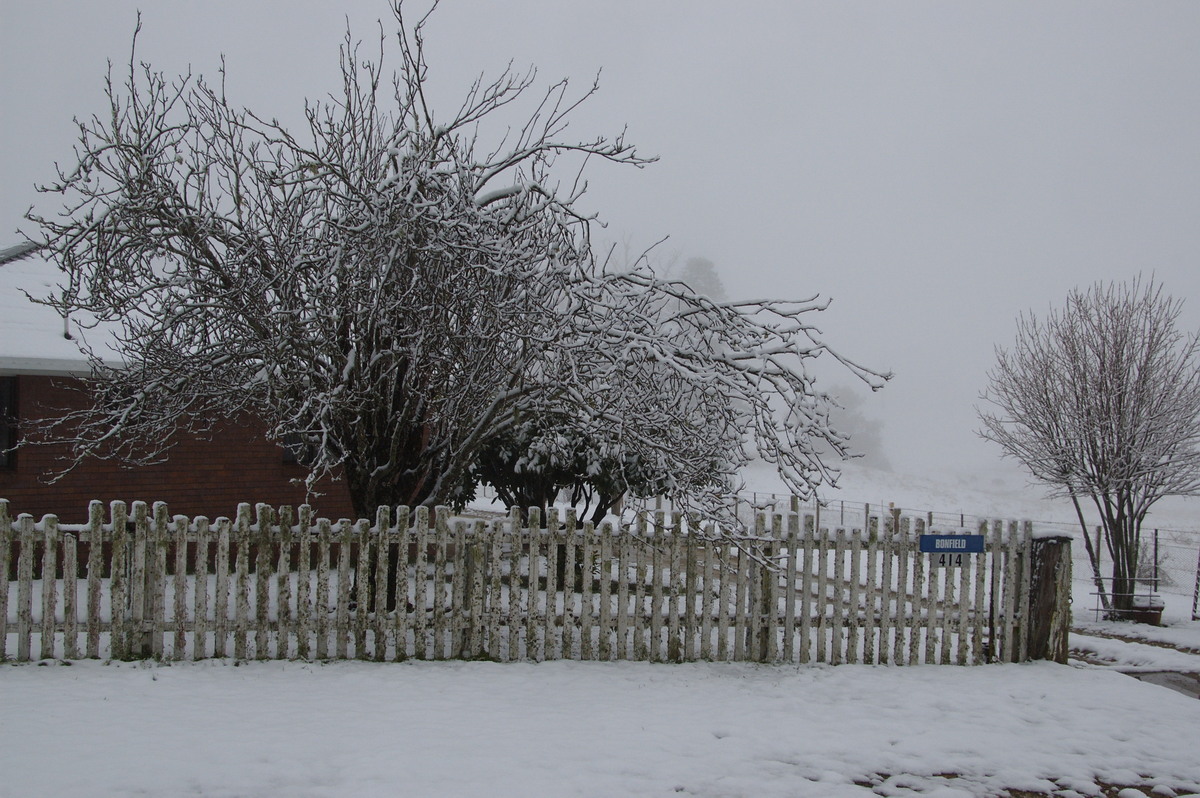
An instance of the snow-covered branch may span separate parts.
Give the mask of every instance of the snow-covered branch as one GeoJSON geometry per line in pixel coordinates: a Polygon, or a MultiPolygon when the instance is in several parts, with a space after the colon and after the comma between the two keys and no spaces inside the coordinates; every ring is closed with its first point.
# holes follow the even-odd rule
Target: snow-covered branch
{"type": "Polygon", "coordinates": [[[400,72],[391,78],[348,37],[341,50],[342,94],[307,106],[305,130],[286,130],[271,117],[234,106],[223,88],[188,74],[172,81],[132,58],[123,86],[108,80],[109,113],[79,123],[78,163],[45,190],[65,203],[59,215],[29,217],[40,225],[39,247],[67,273],[66,292],[49,300],[59,311],[107,324],[120,371],[97,364],[94,408],[68,416],[52,433],[72,436],[78,457],[163,458],[179,433],[202,431],[215,421],[250,415],[266,421],[273,439],[305,442],[314,481],[327,473],[345,478],[358,511],[369,516],[379,504],[434,504],[451,498],[485,446],[538,418],[554,418],[604,451],[655,476],[650,482],[716,506],[742,463],[754,453],[774,463],[797,492],[806,493],[834,475],[816,447],[841,452],[845,443],[828,425],[828,400],[816,388],[805,363],[830,356],[875,387],[885,378],[827,348],[807,319],[827,306],[822,300],[715,303],[679,283],[658,279],[645,264],[614,271],[593,256],[579,177],[570,192],[560,192],[550,166],[563,155],[636,166],[648,163],[621,135],[566,139],[570,115],[596,88],[572,97],[565,82],[551,86],[515,124],[503,118],[518,111],[535,75],[506,71],[494,80],[479,79],[451,117],[441,120],[427,96],[424,19],[410,27],[396,3],[400,72]],[[502,144],[479,144],[494,129],[502,144]]]}

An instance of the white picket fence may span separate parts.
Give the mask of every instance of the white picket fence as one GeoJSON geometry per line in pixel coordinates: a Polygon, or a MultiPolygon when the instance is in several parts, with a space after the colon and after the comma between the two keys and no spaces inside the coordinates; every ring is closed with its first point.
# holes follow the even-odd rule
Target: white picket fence
{"type": "Polygon", "coordinates": [[[103,505],[92,503],[87,525],[61,525],[54,516],[12,518],[0,499],[0,567],[7,589],[0,591],[0,659],[90,658],[403,659],[487,658],[501,661],[554,659],[683,661],[696,660],[970,664],[1027,659],[1036,582],[1030,526],[996,522],[979,525],[987,546],[982,554],[964,555],[962,567],[935,567],[916,541],[928,530],[922,518],[872,517],[865,529],[818,529],[812,514],[759,514],[754,535],[735,542],[711,539],[678,514],[654,513],[628,526],[578,524],[573,513],[487,519],[453,518],[448,512],[382,508],[374,522],[314,519],[309,508],[241,507],[235,519],[171,517],[165,505],[112,504],[106,521],[103,505]]]}

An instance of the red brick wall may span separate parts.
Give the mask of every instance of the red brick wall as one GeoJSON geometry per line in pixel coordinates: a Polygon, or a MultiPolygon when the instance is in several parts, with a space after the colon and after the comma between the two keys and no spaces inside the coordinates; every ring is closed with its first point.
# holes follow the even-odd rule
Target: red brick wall
{"type": "MultiPolygon", "coordinates": [[[[59,470],[68,448],[60,445],[34,446],[18,450],[14,469],[0,469],[0,498],[8,499],[10,514],[29,513],[39,518],[48,513],[57,514],[64,523],[86,522],[88,501],[166,501],[172,514],[219,516],[234,516],[239,502],[298,505],[306,501],[305,487],[290,482],[305,477],[303,466],[284,464],[282,449],[264,438],[260,424],[228,421],[215,425],[210,440],[184,439],[171,451],[168,462],[153,466],[129,467],[113,461],[93,460],[82,463],[55,484],[46,484],[45,478],[59,470]]],[[[79,383],[69,378],[22,375],[17,379],[19,418],[26,421],[45,413],[45,408],[78,406],[85,398],[77,391],[65,389],[79,383]]],[[[317,488],[322,495],[308,498],[320,517],[355,517],[343,482],[328,482],[317,488]]]]}

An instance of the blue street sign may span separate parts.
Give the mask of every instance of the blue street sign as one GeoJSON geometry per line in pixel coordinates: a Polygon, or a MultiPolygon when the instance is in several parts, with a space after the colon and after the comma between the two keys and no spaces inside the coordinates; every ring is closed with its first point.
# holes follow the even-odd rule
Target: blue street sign
{"type": "Polygon", "coordinates": [[[919,541],[921,553],[947,553],[951,554],[970,553],[983,553],[985,539],[983,535],[964,534],[946,535],[934,534],[922,534],[919,541]]]}

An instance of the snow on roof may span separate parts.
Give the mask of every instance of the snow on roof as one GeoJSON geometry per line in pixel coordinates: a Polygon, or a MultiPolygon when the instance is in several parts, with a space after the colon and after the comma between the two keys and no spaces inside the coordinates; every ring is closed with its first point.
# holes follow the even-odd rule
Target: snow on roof
{"type": "Polygon", "coordinates": [[[32,302],[29,297],[45,297],[56,291],[62,275],[56,267],[37,258],[32,258],[0,264],[0,373],[76,374],[89,372],[88,362],[75,341],[66,335],[67,326],[62,318],[54,309],[32,302]]]}

